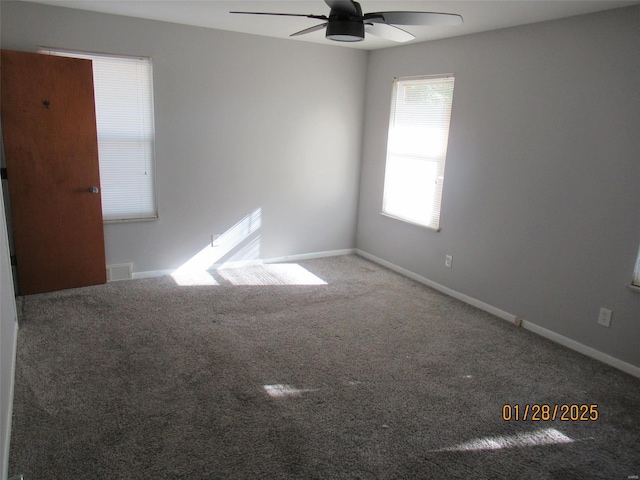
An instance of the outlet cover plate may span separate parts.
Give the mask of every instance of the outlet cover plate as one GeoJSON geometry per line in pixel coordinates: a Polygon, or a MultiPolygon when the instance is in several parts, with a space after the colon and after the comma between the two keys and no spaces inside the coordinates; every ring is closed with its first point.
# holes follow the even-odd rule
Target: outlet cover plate
{"type": "Polygon", "coordinates": [[[601,307],[598,319],[598,324],[608,328],[610,327],[612,312],[610,309],[602,308],[601,307]]]}

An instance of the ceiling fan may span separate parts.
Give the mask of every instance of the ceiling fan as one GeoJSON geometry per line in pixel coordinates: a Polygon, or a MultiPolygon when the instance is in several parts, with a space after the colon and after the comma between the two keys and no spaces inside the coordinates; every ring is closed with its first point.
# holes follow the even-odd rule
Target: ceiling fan
{"type": "Polygon", "coordinates": [[[324,23],[293,33],[292,37],[311,33],[326,28],[326,38],[336,41],[347,42],[363,41],[366,32],[373,35],[397,42],[404,42],[414,39],[414,35],[396,25],[409,26],[414,25],[427,26],[460,25],[463,21],[460,15],[448,13],[401,11],[395,11],[375,12],[363,14],[359,3],[352,0],[324,0],[331,10],[328,17],[325,15],[281,13],[231,11],[232,14],[268,15],[277,16],[302,17],[322,20],[324,23]]]}

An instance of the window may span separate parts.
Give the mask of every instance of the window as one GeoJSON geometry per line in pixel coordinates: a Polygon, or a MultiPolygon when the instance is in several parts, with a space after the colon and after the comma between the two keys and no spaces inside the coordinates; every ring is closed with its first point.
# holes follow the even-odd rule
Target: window
{"type": "Polygon", "coordinates": [[[639,287],[640,289],[640,248],[639,250],[634,273],[634,278],[632,284],[635,287],[639,287]]]}
{"type": "Polygon", "coordinates": [[[152,72],[151,59],[143,57],[132,57],[76,52],[41,48],[38,52],[93,60],[94,85],[103,216],[106,222],[157,217],[154,172],[154,135],[152,72]]]}
{"type": "Polygon", "coordinates": [[[403,78],[395,78],[393,88],[387,151],[382,213],[405,221],[438,230],[440,223],[440,210],[454,83],[454,76],[449,75],[403,78]]]}

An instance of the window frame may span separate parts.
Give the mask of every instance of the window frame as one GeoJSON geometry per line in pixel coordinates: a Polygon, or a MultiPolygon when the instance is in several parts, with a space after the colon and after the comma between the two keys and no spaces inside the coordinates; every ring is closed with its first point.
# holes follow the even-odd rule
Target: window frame
{"type": "MultiPolygon", "coordinates": [[[[391,92],[391,101],[384,173],[381,215],[423,228],[440,231],[440,224],[445,176],[445,169],[452,115],[455,78],[453,72],[444,74],[394,77],[391,92]],[[420,112],[421,120],[429,123],[423,123],[422,127],[433,128],[439,123],[445,129],[433,139],[437,152],[428,155],[417,153],[403,153],[396,151],[392,145],[394,141],[393,137],[399,135],[396,130],[396,120],[399,116],[402,122],[407,120],[401,116],[403,107],[398,105],[398,99],[402,96],[407,99],[407,86],[427,84],[441,84],[450,94],[448,101],[435,105],[427,111],[420,112]],[[418,168],[429,168],[425,162],[433,163],[436,171],[429,177],[435,179],[435,187],[428,199],[430,205],[425,212],[420,212],[412,217],[407,211],[400,213],[398,207],[389,208],[393,180],[389,180],[394,169],[398,171],[402,162],[414,164],[414,170],[418,168]]],[[[411,134],[411,138],[415,138],[415,132],[411,134]]],[[[396,180],[396,190],[399,185],[396,180]]]]}
{"type": "Polygon", "coordinates": [[[630,289],[640,292],[640,247],[639,247],[636,259],[636,263],[635,265],[633,277],[630,285],[629,286],[630,289]]]}

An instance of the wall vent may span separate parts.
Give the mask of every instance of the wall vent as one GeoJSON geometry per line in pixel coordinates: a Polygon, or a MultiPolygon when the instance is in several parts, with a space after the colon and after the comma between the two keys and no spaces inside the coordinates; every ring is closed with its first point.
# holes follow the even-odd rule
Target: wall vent
{"type": "Polygon", "coordinates": [[[133,267],[132,263],[123,263],[121,264],[117,264],[107,265],[107,280],[108,282],[124,280],[128,280],[132,279],[132,273],[133,267]]]}

